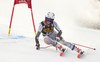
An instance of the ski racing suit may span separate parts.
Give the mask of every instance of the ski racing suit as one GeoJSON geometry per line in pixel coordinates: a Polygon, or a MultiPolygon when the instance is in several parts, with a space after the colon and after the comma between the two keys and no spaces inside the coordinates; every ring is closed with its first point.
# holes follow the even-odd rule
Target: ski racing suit
{"type": "Polygon", "coordinates": [[[45,21],[42,21],[40,24],[37,34],[35,38],[37,44],[38,43],[39,45],[39,37],[42,32],[43,38],[44,36],[44,41],[45,43],[50,45],[50,44],[58,48],[59,48],[60,51],[63,47],[59,44],[57,42],[55,39],[57,35],[59,36],[61,41],[57,41],[59,42],[66,46],[68,46],[72,51],[74,49],[74,45],[66,41],[65,42],[61,36],[62,32],[58,25],[54,20],[53,23],[51,23],[48,27],[45,23],[45,21]],[[58,33],[53,29],[55,28],[58,32],[58,33]]]}

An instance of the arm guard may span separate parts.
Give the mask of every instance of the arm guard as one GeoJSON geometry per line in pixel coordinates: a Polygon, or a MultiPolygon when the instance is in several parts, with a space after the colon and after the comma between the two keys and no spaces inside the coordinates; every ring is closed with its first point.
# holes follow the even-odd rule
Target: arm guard
{"type": "Polygon", "coordinates": [[[57,36],[61,36],[62,32],[61,30],[60,30],[57,35],[57,36]]]}
{"type": "Polygon", "coordinates": [[[35,38],[36,44],[39,44],[39,40],[38,39],[41,33],[42,32],[38,32],[35,38]]]}

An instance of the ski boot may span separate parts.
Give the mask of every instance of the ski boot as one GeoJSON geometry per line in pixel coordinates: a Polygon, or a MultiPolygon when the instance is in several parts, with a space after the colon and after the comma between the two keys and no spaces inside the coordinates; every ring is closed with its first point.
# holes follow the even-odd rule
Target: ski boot
{"type": "Polygon", "coordinates": [[[60,56],[64,55],[63,54],[66,50],[67,49],[63,48],[61,50],[60,56]]]}
{"type": "Polygon", "coordinates": [[[80,51],[80,52],[77,57],[78,58],[79,58],[83,55],[84,51],[80,51]]]}
{"type": "Polygon", "coordinates": [[[84,51],[83,51],[74,45],[73,46],[72,50],[74,50],[79,53],[77,57],[78,58],[79,58],[83,55],[84,51]]]}

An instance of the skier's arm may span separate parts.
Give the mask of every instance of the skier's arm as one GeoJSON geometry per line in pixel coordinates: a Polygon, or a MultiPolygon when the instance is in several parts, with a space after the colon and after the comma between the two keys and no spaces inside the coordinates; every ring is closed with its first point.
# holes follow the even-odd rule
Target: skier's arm
{"type": "Polygon", "coordinates": [[[41,24],[40,24],[37,34],[35,37],[36,45],[36,49],[39,50],[40,49],[39,38],[40,35],[43,27],[42,26],[41,24]]]}
{"type": "Polygon", "coordinates": [[[61,34],[62,36],[62,31],[56,22],[54,22],[54,26],[58,32],[58,33],[55,39],[56,41],[60,41],[62,39],[61,34]]]}
{"type": "Polygon", "coordinates": [[[35,38],[36,44],[39,44],[39,39],[38,39],[41,33],[42,32],[37,32],[37,34],[35,38]]]}
{"type": "Polygon", "coordinates": [[[62,32],[61,30],[60,30],[57,35],[57,36],[61,36],[62,32]]]}
{"type": "Polygon", "coordinates": [[[54,26],[58,32],[57,36],[61,36],[62,32],[62,31],[56,22],[54,20],[54,26]]]}
{"type": "Polygon", "coordinates": [[[36,44],[36,49],[39,50],[40,48],[39,39],[39,35],[40,37],[41,32],[37,32],[37,34],[35,38],[36,44]]]}

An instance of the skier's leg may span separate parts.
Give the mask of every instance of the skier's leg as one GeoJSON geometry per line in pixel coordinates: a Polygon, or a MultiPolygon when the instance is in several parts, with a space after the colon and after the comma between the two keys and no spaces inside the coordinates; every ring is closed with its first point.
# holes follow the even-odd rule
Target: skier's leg
{"type": "Polygon", "coordinates": [[[59,44],[58,43],[47,36],[44,37],[44,42],[49,45],[51,44],[52,45],[62,51],[64,51],[65,48],[61,47],[63,46],[59,44]]]}
{"type": "Polygon", "coordinates": [[[50,38],[47,36],[44,37],[44,42],[49,45],[54,45],[52,46],[56,45],[56,42],[55,42],[50,38]]]}
{"type": "Polygon", "coordinates": [[[66,46],[70,48],[70,49],[75,51],[79,53],[79,54],[83,54],[83,51],[76,46],[72,44],[69,42],[62,40],[59,42],[66,46]]]}
{"type": "Polygon", "coordinates": [[[75,46],[69,42],[62,40],[61,39],[60,43],[68,47],[72,50],[73,50],[75,46]]]}

